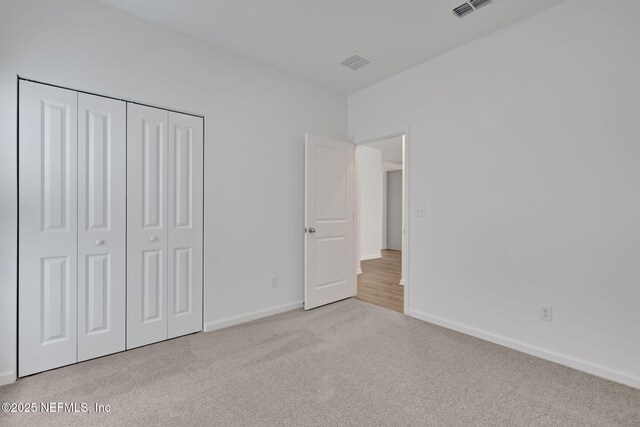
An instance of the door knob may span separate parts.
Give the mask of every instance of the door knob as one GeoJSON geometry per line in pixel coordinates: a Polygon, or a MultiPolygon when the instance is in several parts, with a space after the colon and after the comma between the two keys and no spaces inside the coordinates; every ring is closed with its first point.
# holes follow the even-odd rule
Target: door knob
{"type": "Polygon", "coordinates": [[[95,245],[98,246],[102,245],[106,242],[103,241],[105,240],[99,239],[95,241],[95,245]]]}
{"type": "Polygon", "coordinates": [[[154,236],[148,238],[149,242],[154,243],[152,242],[156,242],[158,238],[154,236]]]}
{"type": "Polygon", "coordinates": [[[311,234],[316,232],[316,229],[312,227],[311,226],[308,230],[309,234],[310,232],[311,234]]]}

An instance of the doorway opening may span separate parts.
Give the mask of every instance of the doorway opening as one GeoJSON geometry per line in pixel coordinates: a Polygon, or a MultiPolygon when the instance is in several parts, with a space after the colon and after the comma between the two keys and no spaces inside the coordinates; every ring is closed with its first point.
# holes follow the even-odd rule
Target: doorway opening
{"type": "Polygon", "coordinates": [[[356,264],[358,269],[356,298],[403,314],[405,309],[407,244],[406,232],[407,226],[407,152],[405,134],[398,134],[358,144],[356,150],[356,264]]]}

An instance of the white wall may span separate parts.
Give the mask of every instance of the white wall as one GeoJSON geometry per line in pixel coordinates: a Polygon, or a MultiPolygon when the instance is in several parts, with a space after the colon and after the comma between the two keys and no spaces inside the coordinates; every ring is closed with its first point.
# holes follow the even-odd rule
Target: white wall
{"type": "Polygon", "coordinates": [[[362,260],[377,258],[381,257],[382,239],[383,176],[381,150],[365,146],[359,146],[356,152],[359,189],[359,205],[360,219],[359,224],[360,258],[362,260]]]}
{"type": "Polygon", "coordinates": [[[640,387],[640,133],[639,119],[640,109],[640,1],[572,0],[349,96],[349,134],[355,142],[408,130],[410,207],[408,306],[409,314],[622,382],[640,387]],[[553,323],[540,321],[540,304],[553,305],[553,323]],[[417,206],[426,206],[424,218],[412,215],[417,206]]]}
{"type": "Polygon", "coordinates": [[[0,198],[0,384],[13,380],[16,366],[16,167],[17,75],[52,83],[117,96],[206,115],[205,154],[205,247],[205,321],[210,329],[275,311],[298,306],[303,298],[303,144],[305,131],[344,139],[346,135],[346,101],[343,96],[315,86],[246,58],[219,49],[95,2],[76,0],[1,0],[0,8],[0,198]],[[279,288],[269,288],[269,277],[279,275],[279,288]]]}
{"type": "Polygon", "coordinates": [[[386,212],[386,249],[402,250],[402,170],[396,170],[386,172],[386,203],[387,207],[386,212]]]}

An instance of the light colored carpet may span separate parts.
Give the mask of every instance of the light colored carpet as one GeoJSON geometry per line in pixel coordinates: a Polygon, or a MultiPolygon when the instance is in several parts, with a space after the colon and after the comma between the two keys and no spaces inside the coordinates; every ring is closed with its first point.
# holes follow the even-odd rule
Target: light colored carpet
{"type": "Polygon", "coordinates": [[[640,391],[407,317],[395,312],[352,299],[307,312],[299,310],[208,334],[196,334],[36,375],[0,389],[0,402],[94,402],[112,405],[110,414],[0,414],[0,425],[188,425],[436,425],[564,426],[615,425],[640,426],[640,391]]]}

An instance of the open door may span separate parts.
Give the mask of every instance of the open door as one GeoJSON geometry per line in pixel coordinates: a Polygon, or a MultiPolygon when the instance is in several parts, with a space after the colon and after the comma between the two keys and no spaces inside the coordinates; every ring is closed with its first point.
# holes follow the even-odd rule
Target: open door
{"type": "Polygon", "coordinates": [[[354,156],[355,146],[350,143],[306,133],[305,146],[305,308],[306,310],[354,296],[356,291],[354,208],[354,156]]]}

